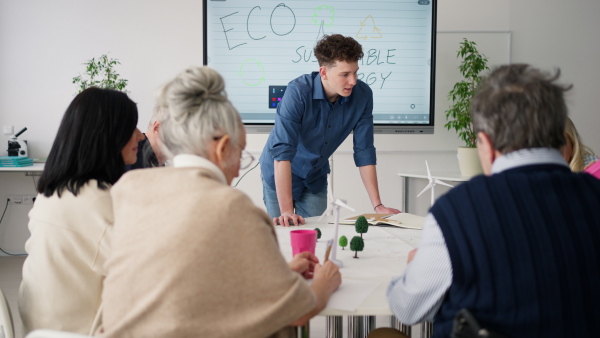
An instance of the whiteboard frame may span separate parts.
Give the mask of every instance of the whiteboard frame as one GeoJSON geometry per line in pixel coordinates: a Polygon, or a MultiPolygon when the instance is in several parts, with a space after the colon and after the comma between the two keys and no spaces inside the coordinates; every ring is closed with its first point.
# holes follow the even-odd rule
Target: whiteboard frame
{"type": "MultiPolygon", "coordinates": [[[[437,28],[437,0],[431,0],[432,11],[431,44],[430,68],[431,66],[430,83],[429,113],[430,119],[428,124],[382,124],[374,123],[374,134],[433,134],[435,122],[436,80],[436,50],[437,28]]],[[[203,65],[207,65],[208,61],[207,31],[208,1],[226,1],[224,0],[203,0],[203,65]]],[[[259,134],[270,133],[274,125],[274,118],[273,122],[263,123],[253,123],[243,122],[246,128],[246,132],[250,134],[259,134]]]]}

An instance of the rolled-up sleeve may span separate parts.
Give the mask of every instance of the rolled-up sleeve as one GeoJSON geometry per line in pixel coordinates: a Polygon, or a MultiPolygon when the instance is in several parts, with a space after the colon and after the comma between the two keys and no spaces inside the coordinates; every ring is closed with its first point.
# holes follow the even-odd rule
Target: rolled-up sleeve
{"type": "Polygon", "coordinates": [[[355,165],[358,167],[369,165],[376,165],[376,150],[374,146],[373,115],[372,116],[373,104],[372,94],[371,98],[368,102],[363,113],[354,130],[353,143],[354,157],[355,165]]]}
{"type": "Polygon", "coordinates": [[[269,151],[274,160],[281,161],[292,161],[296,154],[298,141],[300,137],[302,119],[302,115],[305,109],[305,101],[300,94],[299,89],[295,86],[289,85],[284,95],[284,99],[278,105],[275,119],[275,123],[272,135],[271,146],[269,151]]]}

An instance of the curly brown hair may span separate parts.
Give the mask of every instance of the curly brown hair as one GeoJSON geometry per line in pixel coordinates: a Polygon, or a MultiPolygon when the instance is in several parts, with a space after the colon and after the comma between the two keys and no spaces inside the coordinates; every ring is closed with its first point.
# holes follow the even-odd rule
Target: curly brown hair
{"type": "Polygon", "coordinates": [[[321,40],[317,43],[314,49],[314,54],[318,61],[319,65],[328,67],[332,65],[337,61],[356,62],[363,57],[362,46],[357,41],[350,37],[346,37],[339,34],[335,34],[331,35],[324,35],[321,40]]]}

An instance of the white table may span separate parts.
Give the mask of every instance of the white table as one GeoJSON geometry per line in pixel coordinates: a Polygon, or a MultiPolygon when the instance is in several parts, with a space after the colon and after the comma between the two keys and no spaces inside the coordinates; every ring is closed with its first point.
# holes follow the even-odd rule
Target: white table
{"type": "Polygon", "coordinates": [[[33,165],[32,166],[20,167],[0,167],[0,172],[24,172],[29,176],[39,176],[39,174],[43,171],[45,164],[46,163],[33,163],[33,165]]]}
{"type": "MultiPolygon", "coordinates": [[[[368,232],[363,235],[365,246],[363,251],[358,253],[358,259],[353,258],[354,252],[349,249],[349,245],[343,250],[337,245],[337,259],[343,261],[343,266],[340,270],[342,277],[342,285],[334,295],[328,306],[319,314],[331,318],[342,316],[360,316],[393,315],[389,307],[386,296],[387,287],[392,277],[401,274],[406,267],[408,254],[417,245],[421,235],[421,230],[405,229],[394,227],[370,227],[368,232]],[[333,301],[333,297],[339,297],[350,300],[358,296],[352,291],[344,288],[344,279],[348,284],[365,282],[372,285],[377,284],[373,290],[362,300],[358,298],[360,302],[355,310],[351,311],[343,310],[329,306],[333,301]]],[[[292,258],[290,239],[290,230],[319,228],[323,235],[317,242],[315,253],[320,260],[324,259],[327,240],[332,238],[334,225],[326,223],[333,220],[332,216],[325,217],[319,222],[317,217],[306,218],[306,224],[296,227],[275,227],[282,253],[288,261],[292,258]]],[[[340,225],[338,236],[346,235],[349,243],[353,236],[358,235],[352,225],[340,225]]],[[[336,336],[341,336],[341,320],[339,321],[340,331],[336,336]]],[[[364,330],[367,334],[370,328],[365,327],[364,330]]],[[[423,221],[425,217],[420,217],[423,221]]]]}
{"type": "MultiPolygon", "coordinates": [[[[398,176],[401,177],[402,182],[401,187],[402,185],[402,210],[408,212],[407,207],[408,191],[407,187],[408,179],[412,178],[423,179],[429,179],[426,173],[421,172],[419,173],[398,173],[398,176]]],[[[467,181],[471,179],[471,177],[463,176],[457,172],[449,172],[445,173],[437,172],[432,172],[432,178],[441,180],[445,182],[463,182],[467,181]]]]}

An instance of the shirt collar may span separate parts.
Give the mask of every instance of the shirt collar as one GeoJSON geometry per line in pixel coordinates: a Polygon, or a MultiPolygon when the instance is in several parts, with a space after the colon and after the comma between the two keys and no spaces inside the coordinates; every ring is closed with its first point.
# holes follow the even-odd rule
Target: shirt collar
{"type": "Polygon", "coordinates": [[[187,168],[191,167],[202,168],[207,170],[211,172],[216,176],[218,180],[227,185],[226,177],[219,167],[212,162],[205,158],[196,155],[188,154],[178,154],[173,159],[173,166],[176,168],[187,168]]]}
{"type": "Polygon", "coordinates": [[[550,164],[568,167],[566,162],[559,150],[552,148],[531,148],[527,149],[523,149],[511,152],[501,156],[495,160],[492,166],[492,174],[503,172],[503,171],[519,167],[540,164],[550,164]]]}
{"type": "MultiPolygon", "coordinates": [[[[311,75],[313,78],[313,99],[318,99],[325,100],[329,103],[332,104],[328,99],[325,93],[325,91],[322,84],[322,80],[319,72],[312,72],[311,75]]],[[[349,98],[350,97],[346,97],[340,96],[338,99],[339,103],[343,105],[349,98]]]]}

